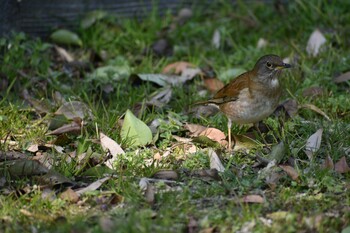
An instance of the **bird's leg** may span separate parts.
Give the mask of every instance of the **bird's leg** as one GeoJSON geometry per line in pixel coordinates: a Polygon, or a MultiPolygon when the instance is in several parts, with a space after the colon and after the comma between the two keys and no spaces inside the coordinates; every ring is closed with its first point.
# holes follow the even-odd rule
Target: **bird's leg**
{"type": "Polygon", "coordinates": [[[231,132],[232,122],[230,118],[228,118],[228,124],[227,122],[228,132],[228,149],[230,153],[232,151],[232,147],[231,132]]]}

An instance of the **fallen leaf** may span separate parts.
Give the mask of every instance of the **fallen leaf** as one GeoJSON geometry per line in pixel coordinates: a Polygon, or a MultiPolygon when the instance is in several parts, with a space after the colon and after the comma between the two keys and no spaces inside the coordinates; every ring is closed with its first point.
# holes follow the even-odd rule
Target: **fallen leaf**
{"type": "Polygon", "coordinates": [[[51,36],[50,36],[53,42],[61,44],[70,45],[75,45],[82,46],[83,44],[82,40],[81,40],[77,34],[68,30],[64,29],[59,29],[51,34],[51,36]]]}
{"type": "MultiPolygon", "coordinates": [[[[0,162],[5,161],[17,160],[26,159],[28,158],[28,155],[25,154],[20,152],[14,151],[0,151],[0,162]]],[[[5,143],[0,141],[0,142],[3,146],[4,144],[5,143]]]]}
{"type": "Polygon", "coordinates": [[[283,141],[282,141],[276,145],[272,147],[270,154],[271,160],[275,160],[277,164],[281,162],[286,156],[286,149],[283,141]]]}
{"type": "Polygon", "coordinates": [[[314,56],[314,57],[318,55],[321,47],[323,45],[326,43],[326,39],[322,33],[321,34],[320,30],[316,29],[310,36],[309,41],[308,39],[306,50],[309,55],[314,56]]]}
{"type": "Polygon", "coordinates": [[[106,135],[102,133],[100,133],[100,139],[101,145],[104,150],[109,150],[112,155],[115,156],[119,155],[120,154],[125,154],[124,150],[120,147],[120,145],[106,135]]]}
{"type": "MultiPolygon", "coordinates": [[[[298,110],[298,104],[296,100],[292,99],[289,99],[287,100],[280,105],[281,108],[285,110],[289,117],[292,118],[297,114],[298,110]]],[[[279,108],[280,107],[276,108],[279,109],[279,108]]],[[[278,111],[277,109],[276,111],[278,111]]]]}
{"type": "Polygon", "coordinates": [[[305,89],[304,90],[302,94],[305,97],[313,97],[311,98],[321,96],[324,94],[324,91],[322,87],[312,86],[314,87],[310,87],[305,89]]]}
{"type": "Polygon", "coordinates": [[[311,161],[312,157],[313,159],[313,154],[319,150],[321,143],[323,130],[322,128],[318,130],[308,138],[306,144],[305,148],[305,152],[311,161]]]}
{"type": "Polygon", "coordinates": [[[55,187],[64,187],[73,186],[74,184],[75,183],[63,175],[51,169],[44,175],[38,178],[39,183],[43,185],[49,185],[55,187]]]}
{"type": "Polygon", "coordinates": [[[93,115],[91,110],[85,103],[78,101],[70,101],[62,104],[62,106],[54,113],[57,115],[64,115],[67,119],[72,120],[76,119],[74,118],[79,118],[83,120],[88,119],[93,119],[93,115]]]}
{"type": "Polygon", "coordinates": [[[214,141],[216,141],[220,143],[221,144],[226,144],[226,140],[225,142],[226,137],[224,133],[220,130],[215,128],[206,128],[206,129],[202,131],[199,135],[200,136],[205,136],[214,141]]]}
{"type": "Polygon", "coordinates": [[[214,48],[218,49],[220,48],[221,36],[220,31],[217,29],[216,29],[213,34],[212,40],[212,44],[214,48]]]}
{"type": "Polygon", "coordinates": [[[350,169],[346,161],[346,157],[344,155],[334,166],[335,171],[339,173],[345,173],[350,172],[350,169]]]}
{"type": "Polygon", "coordinates": [[[292,167],[288,165],[279,165],[279,167],[283,169],[294,181],[298,180],[299,176],[298,172],[292,167]]]}
{"type": "Polygon", "coordinates": [[[255,225],[256,227],[256,221],[254,220],[250,220],[252,221],[248,221],[244,223],[240,229],[240,230],[237,231],[237,233],[249,233],[253,232],[255,225]]]}
{"type": "Polygon", "coordinates": [[[333,81],[336,83],[338,83],[345,82],[350,80],[350,71],[346,72],[335,78],[334,79],[333,81]]]}
{"type": "Polygon", "coordinates": [[[6,168],[6,170],[10,175],[15,177],[20,176],[24,176],[28,177],[33,176],[46,174],[49,170],[47,168],[37,161],[33,160],[16,160],[12,161],[5,161],[0,163],[0,167],[5,168],[6,168]]]}
{"type": "Polygon", "coordinates": [[[72,62],[76,59],[73,58],[73,54],[72,56],[68,51],[63,48],[58,46],[54,46],[55,49],[59,56],[66,62],[72,62]]]}
{"type": "Polygon", "coordinates": [[[68,124],[66,124],[46,134],[47,135],[59,135],[67,133],[77,134],[81,133],[81,125],[73,121],[72,123],[68,124]]]}
{"type": "Polygon", "coordinates": [[[158,179],[172,180],[176,180],[178,179],[178,175],[177,172],[170,170],[162,170],[164,171],[159,171],[155,173],[152,177],[158,179]]]}
{"type": "Polygon", "coordinates": [[[224,87],[224,83],[220,80],[216,78],[205,78],[204,81],[203,80],[205,86],[211,93],[215,93],[223,87],[224,87]]]}
{"type": "Polygon", "coordinates": [[[162,107],[166,104],[171,100],[172,93],[172,89],[170,87],[166,87],[166,88],[161,89],[154,93],[155,94],[150,95],[150,100],[146,102],[152,104],[158,107],[162,107]]]}
{"type": "Polygon", "coordinates": [[[348,225],[348,226],[343,229],[342,229],[341,233],[350,233],[350,225],[348,225]]]}
{"type": "Polygon", "coordinates": [[[116,82],[121,80],[130,76],[131,69],[128,64],[121,64],[119,65],[112,65],[102,66],[97,68],[92,72],[87,75],[87,80],[85,81],[94,80],[98,80],[99,83],[106,85],[103,89],[113,88],[113,86],[111,87],[107,85],[112,83],[110,82],[116,82]]]}
{"type": "Polygon", "coordinates": [[[259,195],[247,195],[243,197],[242,198],[242,202],[245,203],[263,203],[265,202],[263,197],[262,197],[259,195]]]}
{"type": "Polygon", "coordinates": [[[334,164],[332,159],[328,154],[325,160],[323,165],[321,166],[326,169],[333,170],[334,168],[334,164]]]}
{"type": "Polygon", "coordinates": [[[192,124],[186,123],[184,127],[186,129],[189,131],[190,131],[190,136],[195,137],[199,136],[203,131],[207,129],[207,127],[200,125],[196,124],[192,124]]]}
{"type": "Polygon", "coordinates": [[[100,142],[102,147],[104,151],[108,150],[111,153],[112,157],[112,158],[107,160],[105,163],[105,165],[111,169],[113,169],[114,163],[117,159],[119,154],[125,154],[124,150],[121,148],[119,144],[112,139],[110,138],[106,135],[102,133],[100,133],[100,142]]]}
{"type": "Polygon", "coordinates": [[[169,64],[163,68],[162,73],[165,74],[175,74],[179,75],[183,73],[182,72],[188,68],[192,68],[197,67],[193,64],[188,62],[183,61],[180,61],[176,62],[169,64]]]}
{"type": "Polygon", "coordinates": [[[35,110],[37,112],[41,115],[46,114],[50,112],[50,108],[44,101],[40,101],[36,99],[31,96],[30,95],[27,89],[25,89],[22,91],[22,95],[23,97],[35,110]]]}
{"type": "Polygon", "coordinates": [[[84,193],[94,191],[98,189],[103,183],[111,178],[112,177],[104,177],[106,178],[99,179],[96,181],[92,183],[86,187],[75,192],[79,195],[84,194],[84,193]]]}
{"type": "Polygon", "coordinates": [[[37,144],[34,144],[30,145],[27,149],[27,151],[34,153],[38,151],[39,149],[39,145],[37,144]]]}
{"type": "Polygon", "coordinates": [[[188,68],[182,71],[180,78],[177,78],[179,79],[174,81],[176,82],[171,82],[172,85],[175,86],[182,84],[188,81],[193,79],[194,77],[198,75],[202,75],[202,73],[201,69],[197,68],[188,68]]]}
{"type": "Polygon", "coordinates": [[[136,146],[143,146],[151,142],[152,142],[152,133],[149,127],[135,116],[133,114],[130,110],[127,110],[121,131],[121,136],[123,140],[130,140],[131,145],[136,146]]]}
{"type": "Polygon", "coordinates": [[[259,143],[258,143],[254,140],[246,135],[233,135],[233,136],[235,143],[233,150],[234,151],[247,150],[255,148],[259,146],[259,143]]]}
{"type": "Polygon", "coordinates": [[[202,169],[200,170],[196,170],[192,171],[191,175],[194,176],[202,178],[206,180],[221,180],[221,176],[219,174],[217,169],[202,169]]]}
{"type": "Polygon", "coordinates": [[[145,199],[149,204],[153,204],[155,199],[155,187],[149,182],[147,178],[141,178],[139,184],[139,186],[141,190],[144,194],[145,199]]]}
{"type": "Polygon", "coordinates": [[[210,148],[208,152],[208,154],[210,161],[210,167],[211,169],[215,169],[219,172],[224,172],[225,170],[225,168],[222,164],[220,159],[217,154],[214,150],[210,148]]]}
{"type": "Polygon", "coordinates": [[[68,188],[68,189],[61,193],[59,196],[62,200],[66,200],[72,203],[77,203],[79,200],[79,195],[74,191],[70,188],[68,188]]]}
{"type": "Polygon", "coordinates": [[[327,115],[326,113],[325,113],[320,109],[314,105],[312,104],[303,104],[298,107],[300,108],[304,108],[309,109],[321,115],[327,119],[328,121],[332,121],[331,120],[327,115]]]}
{"type": "Polygon", "coordinates": [[[268,41],[267,40],[263,38],[259,38],[258,42],[257,43],[257,48],[260,49],[264,48],[268,45],[268,41]]]}

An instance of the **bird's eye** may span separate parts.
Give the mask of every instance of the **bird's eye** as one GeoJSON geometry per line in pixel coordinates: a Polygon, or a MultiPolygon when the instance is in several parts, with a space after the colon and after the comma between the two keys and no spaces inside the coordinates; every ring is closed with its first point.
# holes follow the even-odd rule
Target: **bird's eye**
{"type": "Polygon", "coordinates": [[[269,62],[267,62],[266,65],[268,68],[272,68],[272,64],[269,62]]]}

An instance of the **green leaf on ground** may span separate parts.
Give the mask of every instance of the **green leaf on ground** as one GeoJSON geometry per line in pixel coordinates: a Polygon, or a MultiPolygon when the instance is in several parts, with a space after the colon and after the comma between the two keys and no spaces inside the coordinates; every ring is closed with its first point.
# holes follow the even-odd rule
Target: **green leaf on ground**
{"type": "Polygon", "coordinates": [[[131,144],[134,146],[142,146],[147,144],[151,142],[152,140],[152,133],[150,129],[145,123],[140,120],[129,110],[127,110],[124,121],[121,131],[121,136],[123,140],[131,140],[131,144]]]}
{"type": "Polygon", "coordinates": [[[51,37],[52,41],[59,44],[72,45],[82,46],[83,44],[83,43],[79,36],[75,33],[65,29],[61,29],[52,33],[50,37],[51,37]]]}

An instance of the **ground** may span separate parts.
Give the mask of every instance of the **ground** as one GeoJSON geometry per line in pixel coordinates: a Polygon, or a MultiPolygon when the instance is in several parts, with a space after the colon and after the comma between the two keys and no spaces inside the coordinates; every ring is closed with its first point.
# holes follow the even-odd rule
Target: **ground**
{"type": "Polygon", "coordinates": [[[13,33],[0,39],[0,137],[1,141],[0,220],[0,232],[290,232],[350,232],[350,169],[348,165],[350,161],[350,76],[347,72],[350,68],[350,5],[348,1],[314,1],[266,2],[238,2],[234,4],[223,1],[204,6],[200,5],[159,16],[156,9],[144,20],[120,19],[101,12],[94,12],[83,19],[79,27],[71,31],[56,29],[49,38],[34,38],[22,33],[13,33]],[[209,108],[200,108],[193,103],[208,99],[221,87],[241,73],[251,69],[260,56],[276,53],[294,66],[280,77],[284,92],[277,110],[260,124],[259,131],[253,130],[248,126],[233,126],[232,131],[235,136],[235,148],[233,152],[227,151],[227,118],[209,108]]]}

